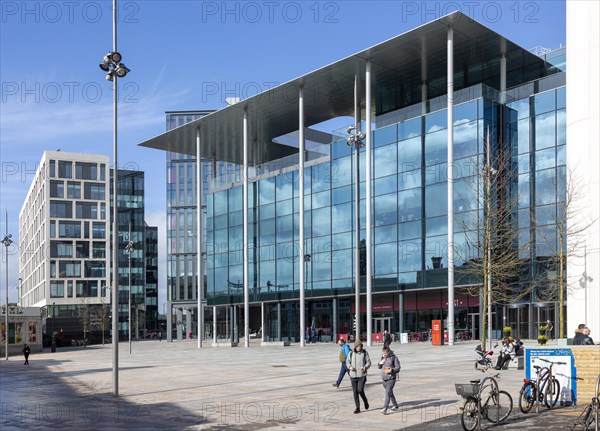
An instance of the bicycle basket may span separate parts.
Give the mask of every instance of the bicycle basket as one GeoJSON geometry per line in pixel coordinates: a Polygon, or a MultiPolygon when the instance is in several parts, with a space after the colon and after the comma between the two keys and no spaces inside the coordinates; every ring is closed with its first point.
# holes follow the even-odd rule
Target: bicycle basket
{"type": "Polygon", "coordinates": [[[457,394],[463,397],[474,396],[478,395],[479,391],[479,385],[474,383],[462,384],[456,383],[455,386],[457,394]]]}

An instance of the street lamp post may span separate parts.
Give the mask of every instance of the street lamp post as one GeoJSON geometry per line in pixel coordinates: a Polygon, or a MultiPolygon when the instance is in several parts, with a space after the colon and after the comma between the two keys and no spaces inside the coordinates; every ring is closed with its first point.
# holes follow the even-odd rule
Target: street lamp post
{"type": "Polygon", "coordinates": [[[355,271],[355,307],[356,317],[355,340],[360,341],[360,256],[360,175],[359,156],[360,148],[364,146],[363,141],[367,136],[358,129],[359,124],[358,120],[356,125],[352,125],[347,128],[347,132],[349,135],[347,139],[347,144],[354,148],[355,154],[354,162],[355,168],[354,170],[355,178],[355,253],[356,253],[354,261],[355,271]]]}
{"type": "MultiPolygon", "coordinates": [[[[311,254],[306,254],[304,255],[305,271],[305,284],[308,279],[308,264],[310,263],[311,259],[311,254]]],[[[311,284],[311,292],[312,290],[312,282],[311,284]]]]}
{"type": "Polygon", "coordinates": [[[124,78],[130,70],[121,62],[122,58],[121,54],[117,50],[117,0],[113,0],[113,49],[107,55],[103,57],[103,62],[99,65],[102,70],[107,73],[105,79],[113,82],[113,191],[113,220],[112,235],[113,259],[112,302],[112,338],[113,354],[112,358],[113,366],[113,396],[118,396],[118,339],[119,335],[118,330],[118,296],[119,284],[118,261],[118,209],[117,205],[118,183],[118,154],[117,131],[118,95],[118,78],[124,78]]]}
{"type": "MultiPolygon", "coordinates": [[[[12,234],[7,233],[3,239],[2,243],[5,247],[6,260],[5,263],[6,267],[5,268],[6,297],[5,314],[5,359],[8,360],[8,349],[9,327],[9,321],[8,317],[9,315],[9,311],[8,276],[8,250],[9,246],[13,243],[12,239],[12,234]]],[[[6,230],[8,233],[8,213],[6,210],[6,230]]]]}
{"type": "Polygon", "coordinates": [[[21,301],[22,283],[22,279],[20,276],[18,279],[19,284],[17,286],[18,294],[18,298],[17,303],[20,308],[22,306],[21,301]]]}
{"type": "MultiPolygon", "coordinates": [[[[131,355],[131,344],[132,340],[131,333],[131,264],[132,252],[134,248],[134,244],[131,240],[131,223],[129,226],[129,241],[125,248],[128,253],[128,323],[129,345],[129,352],[131,355]]],[[[136,318],[137,316],[137,309],[136,311],[136,318]]]]}

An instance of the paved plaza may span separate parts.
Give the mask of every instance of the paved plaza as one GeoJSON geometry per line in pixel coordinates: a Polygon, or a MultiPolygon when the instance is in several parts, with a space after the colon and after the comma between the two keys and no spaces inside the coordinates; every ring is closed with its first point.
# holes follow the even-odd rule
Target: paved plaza
{"type": "MultiPolygon", "coordinates": [[[[112,346],[71,347],[31,355],[29,366],[24,365],[21,356],[0,360],[0,394],[1,414],[0,427],[3,431],[63,429],[72,430],[330,430],[460,430],[459,408],[461,399],[455,392],[454,383],[466,383],[471,379],[484,377],[482,373],[474,370],[475,342],[460,342],[453,346],[432,346],[429,342],[391,345],[401,360],[402,369],[395,391],[400,410],[386,416],[381,413],[384,392],[376,364],[370,371],[365,391],[370,403],[370,409],[353,415],[354,405],[349,379],[346,375],[339,389],[332,386],[339,372],[338,347],[333,343],[283,347],[275,346],[261,347],[253,341],[251,348],[211,347],[197,348],[197,340],[168,343],[155,341],[133,342],[131,355],[127,343],[120,343],[119,398],[112,397],[112,346]]],[[[522,415],[516,405],[507,424],[493,429],[563,430],[574,421],[574,414],[584,406],[578,406],[522,415]]],[[[500,387],[510,392],[515,403],[525,374],[523,370],[510,369],[501,372],[500,387]]],[[[378,359],[381,348],[380,344],[367,348],[374,363],[378,359]]],[[[484,428],[493,428],[487,422],[484,428]]]]}

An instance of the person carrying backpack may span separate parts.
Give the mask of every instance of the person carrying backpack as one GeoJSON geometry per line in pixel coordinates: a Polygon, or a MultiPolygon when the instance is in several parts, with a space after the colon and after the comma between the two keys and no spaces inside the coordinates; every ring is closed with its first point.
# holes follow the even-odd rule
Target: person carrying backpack
{"type": "Polygon", "coordinates": [[[393,405],[392,410],[398,410],[398,404],[393,393],[393,389],[395,385],[397,373],[399,372],[401,367],[399,359],[388,346],[382,348],[382,357],[378,364],[378,368],[381,369],[381,375],[385,392],[384,403],[382,411],[383,414],[388,414],[388,408],[391,400],[393,405]]]}
{"type": "Polygon", "coordinates": [[[365,411],[369,409],[369,404],[364,391],[364,387],[366,382],[368,369],[371,365],[371,361],[368,352],[363,349],[363,343],[358,339],[354,344],[354,349],[350,352],[346,361],[346,366],[348,367],[352,385],[355,407],[354,414],[360,413],[360,404],[359,397],[363,399],[365,411]]]}
{"type": "Polygon", "coordinates": [[[350,372],[349,371],[346,365],[346,361],[348,356],[351,351],[350,346],[346,343],[344,339],[340,338],[338,341],[338,345],[340,346],[339,357],[340,363],[341,361],[341,366],[338,378],[336,382],[332,383],[333,386],[337,388],[341,383],[346,373],[350,372]]]}

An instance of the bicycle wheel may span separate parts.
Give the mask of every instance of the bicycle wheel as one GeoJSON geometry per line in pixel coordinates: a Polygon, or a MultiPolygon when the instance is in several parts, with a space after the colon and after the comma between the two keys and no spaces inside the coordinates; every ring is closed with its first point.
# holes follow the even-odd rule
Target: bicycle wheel
{"type": "Polygon", "coordinates": [[[505,391],[499,391],[491,396],[483,407],[484,418],[491,422],[497,424],[507,419],[511,414],[513,406],[513,400],[509,393],[505,391]]]}
{"type": "Polygon", "coordinates": [[[529,412],[535,403],[536,394],[536,390],[535,385],[531,383],[526,383],[528,384],[524,384],[520,391],[519,398],[519,407],[521,412],[525,414],[529,412]]]}
{"type": "Polygon", "coordinates": [[[556,404],[558,400],[560,393],[560,385],[558,381],[553,377],[548,383],[545,389],[544,398],[544,402],[547,408],[552,409],[556,404]]]}
{"type": "Polygon", "coordinates": [[[469,396],[466,400],[462,410],[461,417],[461,425],[465,431],[474,431],[478,426],[480,420],[478,412],[478,402],[477,397],[469,396]]]}

